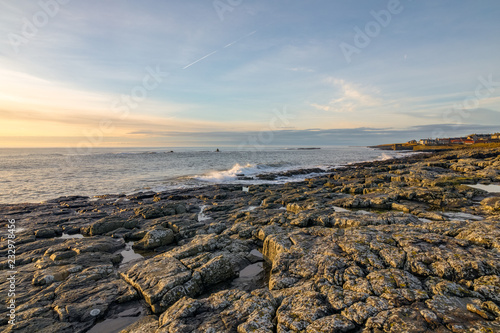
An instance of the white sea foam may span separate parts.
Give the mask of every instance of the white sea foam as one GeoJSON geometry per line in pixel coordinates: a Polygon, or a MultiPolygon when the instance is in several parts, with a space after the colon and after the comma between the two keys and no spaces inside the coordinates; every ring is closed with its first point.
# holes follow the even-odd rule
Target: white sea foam
{"type": "Polygon", "coordinates": [[[382,153],[378,158],[378,160],[382,160],[399,159],[409,156],[418,155],[424,153],[422,152],[405,151],[403,152],[390,152],[393,154],[387,153],[382,153]]]}
{"type": "Polygon", "coordinates": [[[392,156],[388,154],[384,153],[383,152],[380,158],[382,160],[389,160],[395,158],[395,156],[392,156]]]}
{"type": "Polygon", "coordinates": [[[236,180],[239,174],[244,174],[245,176],[249,176],[257,174],[261,172],[256,165],[252,164],[241,165],[237,162],[233,167],[228,170],[218,171],[209,172],[207,175],[197,176],[193,178],[204,181],[213,182],[223,182],[227,181],[236,180]]]}
{"type": "Polygon", "coordinates": [[[248,164],[242,165],[236,163],[229,170],[213,171],[204,175],[195,176],[194,179],[203,181],[220,183],[237,180],[239,176],[237,175],[243,175],[246,177],[251,177],[255,176],[259,174],[277,172],[288,170],[286,167],[280,166],[280,164],[276,164],[275,166],[267,165],[259,165],[247,163],[248,164]]]}

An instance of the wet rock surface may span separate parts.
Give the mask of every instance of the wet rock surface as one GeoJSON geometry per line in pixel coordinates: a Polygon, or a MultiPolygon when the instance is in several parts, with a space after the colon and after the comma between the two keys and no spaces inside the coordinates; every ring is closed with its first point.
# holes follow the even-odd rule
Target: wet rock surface
{"type": "MultiPolygon", "coordinates": [[[[16,219],[16,326],[8,325],[8,308],[0,307],[0,329],[7,332],[282,332],[500,332],[500,195],[466,185],[500,183],[500,150],[467,150],[408,156],[402,159],[364,163],[344,167],[302,182],[272,185],[228,185],[154,193],[150,192],[131,195],[105,195],[93,198],[76,196],[59,198],[39,204],[0,205],[0,218],[4,229],[6,220],[16,219]]],[[[7,239],[3,236],[0,246],[0,298],[7,300],[9,271],[7,239]]]]}

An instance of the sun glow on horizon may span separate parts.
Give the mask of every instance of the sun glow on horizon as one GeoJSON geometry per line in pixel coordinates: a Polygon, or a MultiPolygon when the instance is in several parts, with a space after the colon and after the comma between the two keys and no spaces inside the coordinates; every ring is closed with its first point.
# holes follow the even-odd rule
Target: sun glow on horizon
{"type": "Polygon", "coordinates": [[[298,2],[292,6],[283,3],[258,0],[234,6],[231,11],[217,12],[211,2],[132,2],[88,0],[84,2],[72,1],[60,6],[44,24],[32,22],[37,31],[26,31],[27,24],[37,13],[45,11],[41,2],[10,2],[0,8],[0,50],[0,147],[56,147],[79,144],[98,136],[97,146],[143,146],[224,144],[237,145],[242,141],[257,147],[278,143],[324,145],[342,140],[364,145],[380,138],[369,137],[368,129],[391,135],[398,133],[410,139],[434,136],[446,129],[452,132],[489,131],[500,121],[500,78],[497,55],[500,51],[498,36],[500,2],[494,1],[456,3],[400,2],[398,12],[377,32],[368,32],[364,38],[358,31],[379,24],[371,13],[386,10],[387,4],[364,0],[353,2],[320,1],[314,4],[298,2]],[[344,45],[354,45],[357,51],[346,57],[344,45]],[[287,118],[277,116],[275,110],[286,110],[287,118]]]}

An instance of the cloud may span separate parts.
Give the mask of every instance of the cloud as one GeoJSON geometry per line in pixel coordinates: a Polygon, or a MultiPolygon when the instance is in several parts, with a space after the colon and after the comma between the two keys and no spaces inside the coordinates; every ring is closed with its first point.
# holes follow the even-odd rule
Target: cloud
{"type": "Polygon", "coordinates": [[[295,67],[291,68],[286,68],[286,70],[297,72],[305,72],[310,73],[314,72],[314,70],[309,68],[301,67],[295,67]]]}
{"type": "Polygon", "coordinates": [[[354,112],[376,107],[381,106],[384,102],[379,98],[373,97],[371,94],[363,92],[358,86],[342,79],[338,79],[330,77],[325,80],[326,82],[334,87],[333,95],[336,96],[326,104],[316,103],[311,103],[312,106],[317,109],[328,112],[354,112]]]}
{"type": "Polygon", "coordinates": [[[8,70],[0,67],[0,77],[2,77],[0,84],[0,103],[4,109],[10,109],[13,111],[26,109],[37,110],[40,112],[70,110],[74,111],[79,110],[92,113],[99,109],[106,102],[109,97],[102,93],[95,93],[83,91],[69,87],[63,84],[18,71],[8,70]]]}

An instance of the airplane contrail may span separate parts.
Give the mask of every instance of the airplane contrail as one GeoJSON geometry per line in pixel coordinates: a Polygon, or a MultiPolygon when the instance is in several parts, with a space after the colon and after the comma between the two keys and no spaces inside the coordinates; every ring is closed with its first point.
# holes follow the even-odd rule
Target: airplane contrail
{"type": "Polygon", "coordinates": [[[214,51],[210,53],[193,62],[186,66],[181,69],[185,69],[189,67],[206,58],[216,53],[218,51],[214,51]]]}
{"type": "Polygon", "coordinates": [[[252,35],[258,31],[256,30],[252,32],[230,43],[223,47],[226,48],[242,40],[243,39],[248,37],[252,35]]]}
{"type": "MultiPolygon", "coordinates": [[[[202,60],[216,53],[219,50],[216,50],[204,56],[193,62],[182,68],[183,70],[186,69],[202,60]]],[[[223,47],[224,48],[226,48],[256,33],[258,31],[256,30],[252,32],[230,43],[223,47]]]]}

